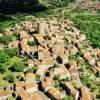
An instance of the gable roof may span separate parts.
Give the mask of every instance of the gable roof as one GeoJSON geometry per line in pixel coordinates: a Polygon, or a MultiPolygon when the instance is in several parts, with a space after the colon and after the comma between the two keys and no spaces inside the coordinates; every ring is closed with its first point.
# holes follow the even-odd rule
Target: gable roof
{"type": "Polygon", "coordinates": [[[91,100],[92,99],[90,95],[89,91],[86,87],[82,86],[81,89],[81,93],[82,97],[81,95],[81,100],[91,100]]]}

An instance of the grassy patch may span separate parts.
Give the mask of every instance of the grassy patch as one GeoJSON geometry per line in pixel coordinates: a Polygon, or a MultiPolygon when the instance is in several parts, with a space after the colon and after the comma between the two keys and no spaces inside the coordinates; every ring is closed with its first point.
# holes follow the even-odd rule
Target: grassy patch
{"type": "Polygon", "coordinates": [[[4,80],[4,77],[8,76],[9,74],[13,76],[15,79],[15,83],[17,80],[17,78],[15,78],[23,73],[21,72],[13,72],[9,71],[3,74],[0,74],[0,87],[4,87],[12,84],[13,83],[10,83],[6,80],[4,80]]]}
{"type": "Polygon", "coordinates": [[[96,14],[98,15],[78,15],[77,13],[77,15],[72,18],[72,19],[74,22],[76,27],[81,30],[82,33],[86,34],[86,35],[91,42],[93,47],[95,47],[100,48],[100,37],[99,39],[100,33],[100,24],[99,19],[100,21],[100,15],[96,14]]]}
{"type": "Polygon", "coordinates": [[[1,22],[0,23],[0,32],[4,32],[5,30],[5,28],[13,27],[17,22],[18,21],[3,21],[1,22]]]}

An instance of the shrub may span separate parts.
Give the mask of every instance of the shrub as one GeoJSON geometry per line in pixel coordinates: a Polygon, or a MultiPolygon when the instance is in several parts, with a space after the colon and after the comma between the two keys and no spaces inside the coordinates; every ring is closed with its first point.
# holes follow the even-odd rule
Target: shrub
{"type": "Polygon", "coordinates": [[[97,94],[96,97],[96,99],[100,99],[100,94],[97,94]]]}
{"type": "Polygon", "coordinates": [[[13,83],[15,80],[14,76],[10,74],[8,74],[5,78],[4,76],[4,80],[6,80],[10,83],[13,83]]]}
{"type": "Polygon", "coordinates": [[[36,81],[40,81],[41,76],[40,75],[36,75],[36,81]]]}
{"type": "Polygon", "coordinates": [[[4,73],[6,69],[5,68],[1,63],[0,65],[0,73],[4,74],[2,73],[4,73]]]}
{"type": "Polygon", "coordinates": [[[76,81],[75,80],[72,84],[74,87],[75,88],[77,89],[80,88],[79,83],[76,81]]]}
{"type": "Polygon", "coordinates": [[[72,96],[66,96],[61,100],[74,100],[72,96]]]}
{"type": "Polygon", "coordinates": [[[81,80],[83,81],[85,85],[89,87],[91,83],[90,82],[90,78],[87,76],[81,76],[81,80]]]}
{"type": "Polygon", "coordinates": [[[31,72],[31,73],[35,73],[37,71],[37,67],[35,66],[31,68],[26,71],[26,73],[31,72]]]}
{"type": "Polygon", "coordinates": [[[34,45],[38,44],[34,41],[30,41],[29,40],[28,45],[32,46],[36,46],[34,45]]]}
{"type": "Polygon", "coordinates": [[[0,42],[5,44],[6,45],[10,43],[13,39],[13,36],[9,35],[8,36],[4,36],[0,37],[0,42]]]}
{"type": "Polygon", "coordinates": [[[0,63],[4,63],[8,61],[10,57],[8,57],[10,56],[2,51],[0,51],[0,63]]]}
{"type": "Polygon", "coordinates": [[[57,68],[60,67],[58,63],[55,63],[53,66],[53,68],[57,68]]]}
{"type": "Polygon", "coordinates": [[[46,40],[49,40],[50,39],[49,35],[45,35],[43,38],[46,40]]]}
{"type": "Polygon", "coordinates": [[[12,71],[22,72],[24,69],[24,62],[20,60],[13,63],[13,64],[9,69],[12,71]]]}
{"type": "Polygon", "coordinates": [[[38,0],[39,4],[40,4],[48,8],[51,8],[60,7],[64,6],[68,4],[70,0],[38,0]]]}
{"type": "Polygon", "coordinates": [[[9,55],[11,57],[16,56],[18,52],[18,49],[16,48],[7,48],[6,50],[5,48],[5,53],[9,55]]]}
{"type": "Polygon", "coordinates": [[[13,34],[14,37],[15,35],[16,39],[19,39],[19,34],[15,32],[13,34]]]}

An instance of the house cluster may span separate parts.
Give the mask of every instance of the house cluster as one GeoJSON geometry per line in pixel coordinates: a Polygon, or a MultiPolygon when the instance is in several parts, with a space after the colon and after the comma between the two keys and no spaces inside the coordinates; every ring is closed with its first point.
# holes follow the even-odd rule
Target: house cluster
{"type": "Polygon", "coordinates": [[[17,99],[15,100],[49,100],[49,98],[40,91],[38,89],[38,85],[35,83],[30,82],[32,83],[26,83],[28,82],[20,81],[22,82],[18,82],[15,84],[6,88],[4,89],[6,90],[0,90],[0,100],[10,100],[8,99],[12,100],[11,96],[12,97],[17,99]]]}
{"type": "Polygon", "coordinates": [[[88,89],[81,83],[78,70],[79,70],[78,66],[77,61],[76,61],[72,59],[70,61],[69,57],[70,55],[74,56],[79,54],[80,51],[83,55],[83,59],[91,66],[91,70],[95,73],[100,73],[100,60],[99,62],[100,56],[100,51],[99,49],[95,49],[84,43],[86,41],[86,37],[85,35],[80,33],[80,32],[77,28],[73,26],[73,22],[68,19],[58,19],[54,18],[50,19],[37,19],[39,18],[32,20],[31,22],[27,21],[22,22],[14,28],[9,29],[8,34],[5,32],[6,35],[10,34],[17,33],[17,37],[18,36],[16,40],[14,40],[8,44],[8,48],[18,48],[19,50],[19,55],[24,58],[28,58],[26,62],[26,66],[25,67],[24,72],[35,67],[36,71],[32,73],[27,72],[23,77],[23,81],[19,81],[9,88],[5,88],[4,90],[0,92],[0,100],[4,100],[10,96],[14,96],[20,100],[21,97],[21,100],[61,100],[66,96],[72,96],[74,100],[92,100],[91,94],[90,93],[88,89]],[[56,87],[55,77],[58,80],[60,80],[60,86],[62,90],[56,87]],[[74,81],[76,80],[79,85],[79,88],[75,88],[75,87],[72,83],[72,81],[74,81]]]}
{"type": "Polygon", "coordinates": [[[80,5],[81,9],[94,9],[98,11],[100,11],[100,2],[98,1],[92,2],[94,1],[85,1],[87,2],[82,2],[80,5]]]}

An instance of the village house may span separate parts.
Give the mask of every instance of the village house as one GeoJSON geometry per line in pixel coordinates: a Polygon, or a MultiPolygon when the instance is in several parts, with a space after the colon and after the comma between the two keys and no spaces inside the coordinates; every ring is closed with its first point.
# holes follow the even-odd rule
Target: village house
{"type": "Polygon", "coordinates": [[[69,43],[73,42],[71,40],[71,36],[67,34],[69,33],[66,31],[65,34],[66,34],[65,37],[64,37],[67,42],[69,43]]]}
{"type": "Polygon", "coordinates": [[[34,37],[32,36],[30,36],[28,40],[28,41],[32,41],[30,42],[34,41],[34,37]]]}
{"type": "Polygon", "coordinates": [[[92,55],[88,52],[84,54],[84,59],[92,66],[96,65],[95,64],[95,59],[91,56],[92,55]]]}
{"type": "Polygon", "coordinates": [[[13,41],[8,44],[8,48],[18,48],[19,42],[18,40],[15,40],[13,41]]]}
{"type": "Polygon", "coordinates": [[[2,33],[5,35],[12,35],[12,33],[10,29],[12,28],[6,28],[6,30],[2,33]]]}
{"type": "Polygon", "coordinates": [[[34,55],[37,51],[37,46],[28,46],[30,51],[29,55],[33,60],[34,56],[34,55]]]}
{"type": "Polygon", "coordinates": [[[81,89],[81,96],[80,100],[92,100],[91,96],[88,89],[84,86],[82,86],[81,89]]]}
{"type": "Polygon", "coordinates": [[[81,43],[78,41],[77,40],[74,44],[79,50],[80,48],[80,50],[83,54],[85,51],[83,46],[82,43],[81,43]]]}
{"type": "Polygon", "coordinates": [[[45,78],[45,73],[47,71],[43,68],[39,68],[38,70],[37,68],[36,75],[37,76],[39,76],[39,79],[42,80],[45,78]]]}
{"type": "Polygon", "coordinates": [[[28,45],[27,46],[28,41],[29,40],[25,38],[21,40],[19,44],[20,53],[23,55],[25,55],[25,53],[28,54],[30,53],[30,49],[28,45]]]}
{"type": "Polygon", "coordinates": [[[75,60],[71,60],[69,64],[70,64],[70,68],[68,68],[68,69],[70,73],[72,78],[74,79],[78,78],[79,74],[78,73],[77,62],[75,60]]]}
{"type": "Polygon", "coordinates": [[[29,37],[29,36],[27,32],[25,31],[21,31],[19,32],[20,38],[19,36],[20,40],[27,38],[26,39],[30,38],[29,37]]]}
{"type": "Polygon", "coordinates": [[[51,55],[49,51],[47,50],[49,49],[43,49],[45,48],[38,47],[38,58],[39,60],[43,60],[45,58],[50,58],[50,54],[51,55]]]}
{"type": "Polygon", "coordinates": [[[70,38],[71,42],[71,43],[75,45],[75,43],[79,43],[79,40],[74,36],[70,38]]]}
{"type": "Polygon", "coordinates": [[[79,35],[80,33],[80,29],[79,31],[76,27],[72,27],[72,31],[73,31],[75,35],[79,35]]]}
{"type": "Polygon", "coordinates": [[[77,70],[77,61],[73,60],[72,60],[68,63],[70,63],[70,68],[76,68],[77,70]]]}
{"type": "Polygon", "coordinates": [[[22,21],[20,25],[22,26],[20,27],[23,27],[26,31],[30,32],[34,32],[33,24],[29,21],[22,21]]]}
{"type": "Polygon", "coordinates": [[[4,36],[3,33],[0,33],[0,37],[4,36]]]}
{"type": "Polygon", "coordinates": [[[96,66],[95,65],[95,69],[96,69],[99,74],[100,72],[100,68],[96,66]]]}
{"type": "Polygon", "coordinates": [[[77,79],[79,75],[78,72],[79,71],[75,68],[70,68],[69,71],[71,75],[72,80],[73,79],[77,79]]]}
{"type": "Polygon", "coordinates": [[[50,57],[51,58],[46,58],[41,61],[41,65],[39,65],[40,68],[44,68],[47,69],[53,66],[54,62],[52,58],[50,57]]]}
{"type": "Polygon", "coordinates": [[[86,35],[84,34],[80,34],[79,39],[80,42],[86,40],[86,35]]]}
{"type": "Polygon", "coordinates": [[[32,93],[38,90],[38,85],[35,83],[26,83],[24,86],[26,92],[31,93],[32,93]]]}
{"type": "Polygon", "coordinates": [[[34,67],[34,61],[30,59],[27,61],[27,66],[30,68],[34,67]]]}
{"type": "Polygon", "coordinates": [[[37,51],[37,47],[35,46],[29,46],[28,43],[28,39],[22,39],[22,40],[19,44],[20,53],[23,55],[27,54],[28,55],[33,59],[33,56],[36,51],[37,51]]]}
{"type": "Polygon", "coordinates": [[[23,100],[30,100],[30,96],[29,93],[26,92],[23,87],[17,87],[15,92],[16,98],[21,98],[23,100]]]}
{"type": "Polygon", "coordinates": [[[76,55],[78,52],[78,50],[75,46],[71,45],[70,44],[69,50],[71,55],[76,55]]]}
{"type": "Polygon", "coordinates": [[[45,94],[40,91],[35,91],[37,92],[31,93],[31,100],[50,100],[45,94]]]}
{"type": "Polygon", "coordinates": [[[61,93],[57,88],[53,87],[49,89],[48,89],[47,93],[49,97],[50,97],[55,100],[61,100],[64,96],[65,98],[65,93],[61,93]]]}
{"type": "Polygon", "coordinates": [[[13,86],[14,91],[15,90],[20,87],[23,87],[25,83],[24,81],[17,81],[13,86]]]}
{"type": "MultiPolygon", "coordinates": [[[[67,64],[68,62],[68,54],[66,53],[69,53],[65,51],[64,54],[61,52],[63,51],[60,52],[58,57],[60,57],[62,61],[62,64],[67,64]]],[[[57,59],[56,58],[56,60],[57,60],[57,59]]],[[[58,58],[58,60],[59,60],[59,59],[58,58]]]]}
{"type": "Polygon", "coordinates": [[[99,67],[100,69],[100,61],[96,62],[97,67],[99,67]]]}
{"type": "Polygon", "coordinates": [[[26,73],[25,77],[24,80],[25,78],[25,83],[27,83],[36,82],[35,78],[35,74],[31,73],[26,73]]]}
{"type": "Polygon", "coordinates": [[[100,59],[100,50],[98,50],[97,53],[97,57],[99,57],[100,59]]]}
{"type": "Polygon", "coordinates": [[[53,38],[50,40],[46,40],[45,42],[48,48],[52,48],[56,42],[57,41],[53,38]]]}
{"type": "Polygon", "coordinates": [[[96,67],[91,67],[91,69],[95,75],[98,71],[97,72],[96,67]]]}
{"type": "Polygon", "coordinates": [[[53,66],[54,63],[52,59],[50,58],[45,58],[47,59],[43,59],[40,65],[37,66],[39,67],[37,71],[36,70],[36,75],[39,75],[40,77],[40,79],[44,79],[46,70],[53,66]]]}
{"type": "Polygon", "coordinates": [[[67,34],[71,36],[76,36],[76,33],[71,31],[66,31],[66,35],[67,34]]]}
{"type": "Polygon", "coordinates": [[[61,65],[58,65],[60,66],[56,68],[52,68],[50,71],[50,74],[53,79],[54,76],[58,76],[59,74],[60,79],[66,79],[66,78],[70,79],[70,73],[62,63],[61,65]]]}
{"type": "Polygon", "coordinates": [[[59,33],[56,33],[56,39],[63,39],[65,34],[61,32],[57,32],[59,33]]]}
{"type": "Polygon", "coordinates": [[[22,28],[20,25],[16,24],[14,25],[16,26],[12,28],[11,31],[17,33],[19,33],[22,28]]]}
{"type": "Polygon", "coordinates": [[[12,96],[12,92],[10,91],[6,91],[2,90],[4,91],[0,91],[0,100],[6,100],[7,98],[12,96]]]}
{"type": "Polygon", "coordinates": [[[67,82],[63,84],[62,85],[68,94],[74,97],[74,100],[77,100],[79,97],[79,91],[74,88],[71,83],[72,82],[67,82]]]}
{"type": "Polygon", "coordinates": [[[2,50],[5,46],[3,43],[0,43],[0,50],[2,50]]]}
{"type": "Polygon", "coordinates": [[[55,83],[54,82],[52,78],[53,77],[48,76],[50,77],[45,77],[43,81],[41,82],[42,88],[43,91],[47,92],[48,90],[49,89],[53,87],[55,83]]]}
{"type": "MultiPolygon", "coordinates": [[[[65,49],[63,45],[61,44],[63,43],[58,43],[57,45],[56,43],[52,49],[52,56],[54,60],[58,60],[58,62],[63,63],[63,59],[66,63],[67,60],[67,57],[64,57],[66,52],[65,53],[65,49]],[[66,59],[65,60],[65,58],[66,58],[66,59]]],[[[67,55],[66,54],[66,56],[67,56],[67,55]]]]}
{"type": "Polygon", "coordinates": [[[41,64],[41,63],[38,59],[34,59],[34,65],[37,66],[41,64]]]}
{"type": "Polygon", "coordinates": [[[50,37],[55,37],[56,39],[56,36],[57,30],[53,28],[53,26],[50,27],[53,29],[49,29],[49,31],[48,32],[50,37]]]}
{"type": "Polygon", "coordinates": [[[45,41],[43,37],[44,37],[44,34],[34,34],[33,37],[34,35],[34,40],[38,42],[40,45],[44,47],[43,42],[44,44],[44,40],[45,41]]]}
{"type": "Polygon", "coordinates": [[[60,91],[59,93],[55,95],[55,98],[58,100],[62,100],[66,95],[65,91],[60,91]]]}

